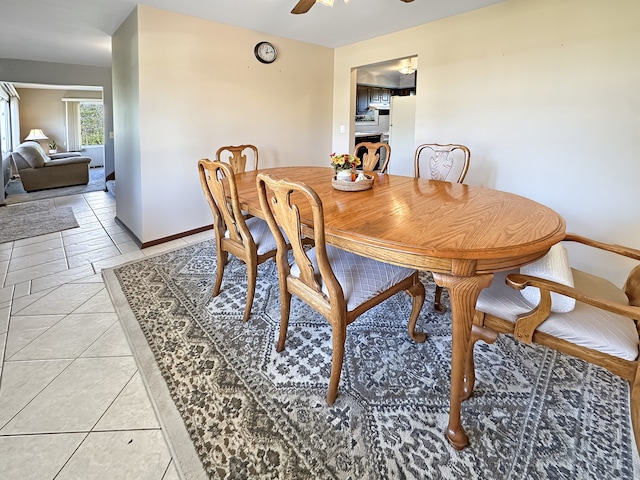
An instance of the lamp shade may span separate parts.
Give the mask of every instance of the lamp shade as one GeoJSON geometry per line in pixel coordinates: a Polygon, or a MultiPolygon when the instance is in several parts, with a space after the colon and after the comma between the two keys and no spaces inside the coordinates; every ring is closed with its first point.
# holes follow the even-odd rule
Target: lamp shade
{"type": "Polygon", "coordinates": [[[47,140],[48,138],[43,132],[41,129],[31,129],[29,134],[25,139],[25,141],[30,141],[28,140],[34,141],[47,140]]]}

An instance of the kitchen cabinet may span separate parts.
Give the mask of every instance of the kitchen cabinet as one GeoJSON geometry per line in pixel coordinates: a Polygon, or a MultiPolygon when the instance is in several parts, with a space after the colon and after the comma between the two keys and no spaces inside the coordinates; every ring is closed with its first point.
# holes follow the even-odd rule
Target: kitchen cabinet
{"type": "Polygon", "coordinates": [[[382,89],[378,87],[370,87],[370,102],[373,103],[380,103],[381,101],[381,91],[382,89]]]}
{"type": "Polygon", "coordinates": [[[371,103],[372,104],[377,105],[379,108],[384,106],[388,107],[390,103],[390,98],[393,93],[393,90],[389,88],[364,85],[359,84],[357,85],[356,104],[356,113],[361,114],[367,111],[371,103]]]}
{"type": "Polygon", "coordinates": [[[381,133],[357,133],[355,137],[355,142],[356,144],[365,142],[369,142],[376,143],[380,142],[381,137],[381,133]]]}
{"type": "Polygon", "coordinates": [[[371,87],[369,99],[370,103],[380,103],[388,105],[391,100],[391,89],[387,88],[371,87]]]}
{"type": "Polygon", "coordinates": [[[370,101],[370,87],[365,85],[357,85],[356,106],[356,114],[363,114],[368,110],[370,101]]]}
{"type": "Polygon", "coordinates": [[[415,94],[415,87],[411,87],[398,89],[358,84],[356,94],[356,114],[365,114],[371,104],[376,105],[378,108],[389,109],[391,96],[406,96],[415,94]]]}
{"type": "Polygon", "coordinates": [[[391,90],[390,88],[376,87],[370,87],[370,103],[377,104],[388,105],[390,102],[391,90]]]}
{"type": "Polygon", "coordinates": [[[408,88],[396,89],[393,95],[398,96],[407,96],[414,95],[415,93],[415,87],[410,87],[408,88]]]}

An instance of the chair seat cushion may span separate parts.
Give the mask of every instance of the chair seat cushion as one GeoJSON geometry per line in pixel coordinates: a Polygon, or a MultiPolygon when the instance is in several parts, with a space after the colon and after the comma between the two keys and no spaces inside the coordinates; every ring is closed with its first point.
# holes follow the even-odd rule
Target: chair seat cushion
{"type": "MultiPolygon", "coordinates": [[[[335,275],[343,290],[348,312],[353,310],[367,301],[412,275],[415,271],[407,268],[391,265],[361,256],[326,244],[326,249],[329,261],[335,275]]],[[[317,273],[317,280],[321,284],[323,292],[328,295],[328,291],[321,278],[318,268],[316,256],[316,249],[312,248],[307,253],[317,273]]],[[[297,277],[300,271],[296,263],[292,263],[290,274],[297,277]]]]}
{"type": "Polygon", "coordinates": [[[277,248],[276,242],[272,234],[266,221],[256,217],[250,217],[244,221],[250,231],[257,248],[257,254],[260,255],[264,254],[277,248]]]}
{"type": "MultiPolygon", "coordinates": [[[[575,344],[628,360],[635,360],[638,356],[638,333],[633,320],[581,302],[576,302],[575,308],[567,313],[552,312],[546,320],[537,328],[540,331],[575,344]]],[[[496,273],[491,286],[481,291],[476,306],[478,310],[514,323],[519,315],[531,311],[531,307],[518,291],[505,284],[505,277],[511,273],[518,273],[517,269],[512,271],[496,273]]],[[[586,294],[601,297],[617,303],[627,304],[628,300],[624,292],[609,281],[572,268],[575,288],[586,294]]]]}

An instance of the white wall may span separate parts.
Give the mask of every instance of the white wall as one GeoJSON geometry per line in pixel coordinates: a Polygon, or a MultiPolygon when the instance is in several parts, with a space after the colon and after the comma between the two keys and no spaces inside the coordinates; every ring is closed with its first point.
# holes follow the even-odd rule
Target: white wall
{"type": "Polygon", "coordinates": [[[251,143],[258,147],[261,167],[292,165],[327,164],[331,148],[331,126],[333,59],[334,50],[139,5],[135,18],[130,17],[113,37],[113,56],[115,115],[117,214],[144,244],[212,224],[212,217],[201,190],[197,173],[197,161],[204,157],[213,158],[218,146],[251,143]],[[271,65],[260,64],[254,57],[253,48],[261,40],[271,41],[278,49],[278,59],[271,65]],[[137,105],[129,120],[118,109],[134,109],[133,104],[137,105]],[[132,138],[139,134],[139,144],[132,138]],[[122,177],[133,175],[131,180],[122,177]]]}
{"type": "MultiPolygon", "coordinates": [[[[112,36],[112,59],[114,110],[114,150],[117,192],[116,215],[140,241],[143,237],[142,181],[141,174],[139,89],[138,54],[138,24],[137,9],[129,16],[112,36]]],[[[171,186],[167,185],[167,193],[171,186]]]]}
{"type": "MultiPolygon", "coordinates": [[[[603,241],[640,248],[640,219],[636,210],[640,200],[640,87],[640,3],[636,0],[513,0],[336,50],[334,76],[333,151],[348,148],[349,134],[339,134],[339,124],[351,125],[355,90],[352,67],[418,54],[415,143],[464,143],[473,154],[466,183],[514,192],[540,202],[558,211],[567,221],[567,230],[603,241]]],[[[570,248],[571,263],[580,268],[589,268],[621,285],[634,262],[597,254],[583,248],[570,248]]]]}

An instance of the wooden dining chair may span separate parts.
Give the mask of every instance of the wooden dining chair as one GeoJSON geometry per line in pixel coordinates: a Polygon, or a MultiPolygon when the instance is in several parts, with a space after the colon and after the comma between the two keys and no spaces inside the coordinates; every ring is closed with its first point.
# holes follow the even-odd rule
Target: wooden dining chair
{"type": "Polygon", "coordinates": [[[361,154],[363,169],[365,171],[374,171],[379,164],[381,155],[383,159],[378,170],[381,173],[387,173],[391,152],[389,144],[381,142],[361,142],[354,147],[354,156],[360,158],[361,154]]]}
{"type": "Polygon", "coordinates": [[[451,181],[457,176],[455,182],[459,183],[463,182],[468,170],[470,161],[470,151],[465,145],[451,144],[444,145],[436,144],[422,144],[417,147],[414,157],[414,177],[422,179],[421,166],[424,162],[428,162],[425,169],[424,177],[434,180],[451,181]]]}
{"type": "Polygon", "coordinates": [[[412,297],[412,308],[408,324],[409,335],[417,342],[424,342],[426,334],[415,331],[416,322],[424,301],[424,287],[418,277],[417,271],[380,262],[348,252],[325,243],[325,220],[321,200],[315,191],[305,184],[276,178],[262,173],[256,177],[260,202],[264,215],[277,243],[277,261],[281,303],[281,325],[276,351],[284,350],[289,318],[292,293],[296,295],[326,318],[332,328],[332,359],[329,385],[326,402],[332,405],[337,397],[345,347],[347,326],[364,312],[399,292],[406,290],[412,297]],[[310,249],[303,248],[304,229],[308,231],[311,226],[315,247],[310,249]],[[290,241],[294,262],[289,264],[285,238],[282,231],[290,241]],[[312,225],[304,226],[301,212],[305,212],[312,225]]]}
{"type": "Polygon", "coordinates": [[[242,212],[239,204],[234,172],[231,166],[223,162],[203,159],[198,162],[198,166],[201,186],[214,217],[213,227],[215,234],[217,265],[215,285],[212,296],[217,296],[220,292],[225,266],[230,252],[246,264],[248,280],[247,300],[244,312],[243,321],[247,321],[250,315],[256,286],[258,265],[275,256],[276,252],[276,243],[266,222],[260,218],[247,216],[242,212]]]}
{"type": "Polygon", "coordinates": [[[258,150],[256,146],[249,144],[244,145],[232,146],[221,146],[216,152],[216,161],[227,161],[232,166],[234,173],[242,173],[246,171],[247,163],[248,162],[247,153],[253,160],[253,169],[258,170],[258,150]],[[229,155],[227,159],[222,158],[224,154],[229,155]]]}
{"type": "MultiPolygon", "coordinates": [[[[466,146],[455,144],[448,144],[444,145],[436,144],[422,144],[417,147],[414,157],[414,178],[422,178],[420,167],[422,163],[427,162],[425,177],[432,180],[449,181],[452,173],[457,174],[457,178],[456,183],[462,183],[468,170],[470,161],[470,151],[466,146]],[[454,164],[458,167],[454,169],[454,164]]],[[[441,301],[442,291],[442,287],[436,285],[434,299],[434,309],[441,313],[446,311],[441,301]]]]}
{"type": "MultiPolygon", "coordinates": [[[[537,343],[604,368],[630,382],[630,410],[636,444],[640,449],[640,375],[638,322],[640,318],[640,266],[633,269],[622,289],[607,280],[584,271],[568,267],[568,259],[560,258],[567,266],[563,268],[555,258],[547,256],[541,264],[544,268],[525,266],[519,270],[538,274],[534,276],[515,272],[505,272],[496,274],[490,287],[481,291],[477,302],[470,350],[466,368],[465,398],[471,395],[475,380],[473,346],[479,338],[492,343],[499,333],[512,335],[516,340],[526,343],[537,343]],[[524,295],[525,289],[531,289],[534,297],[524,295]],[[568,275],[560,274],[563,270],[569,271],[568,275]],[[538,300],[538,306],[531,304],[538,300]]],[[[600,242],[569,233],[564,240],[578,243],[640,261],[640,250],[600,242]]]]}

